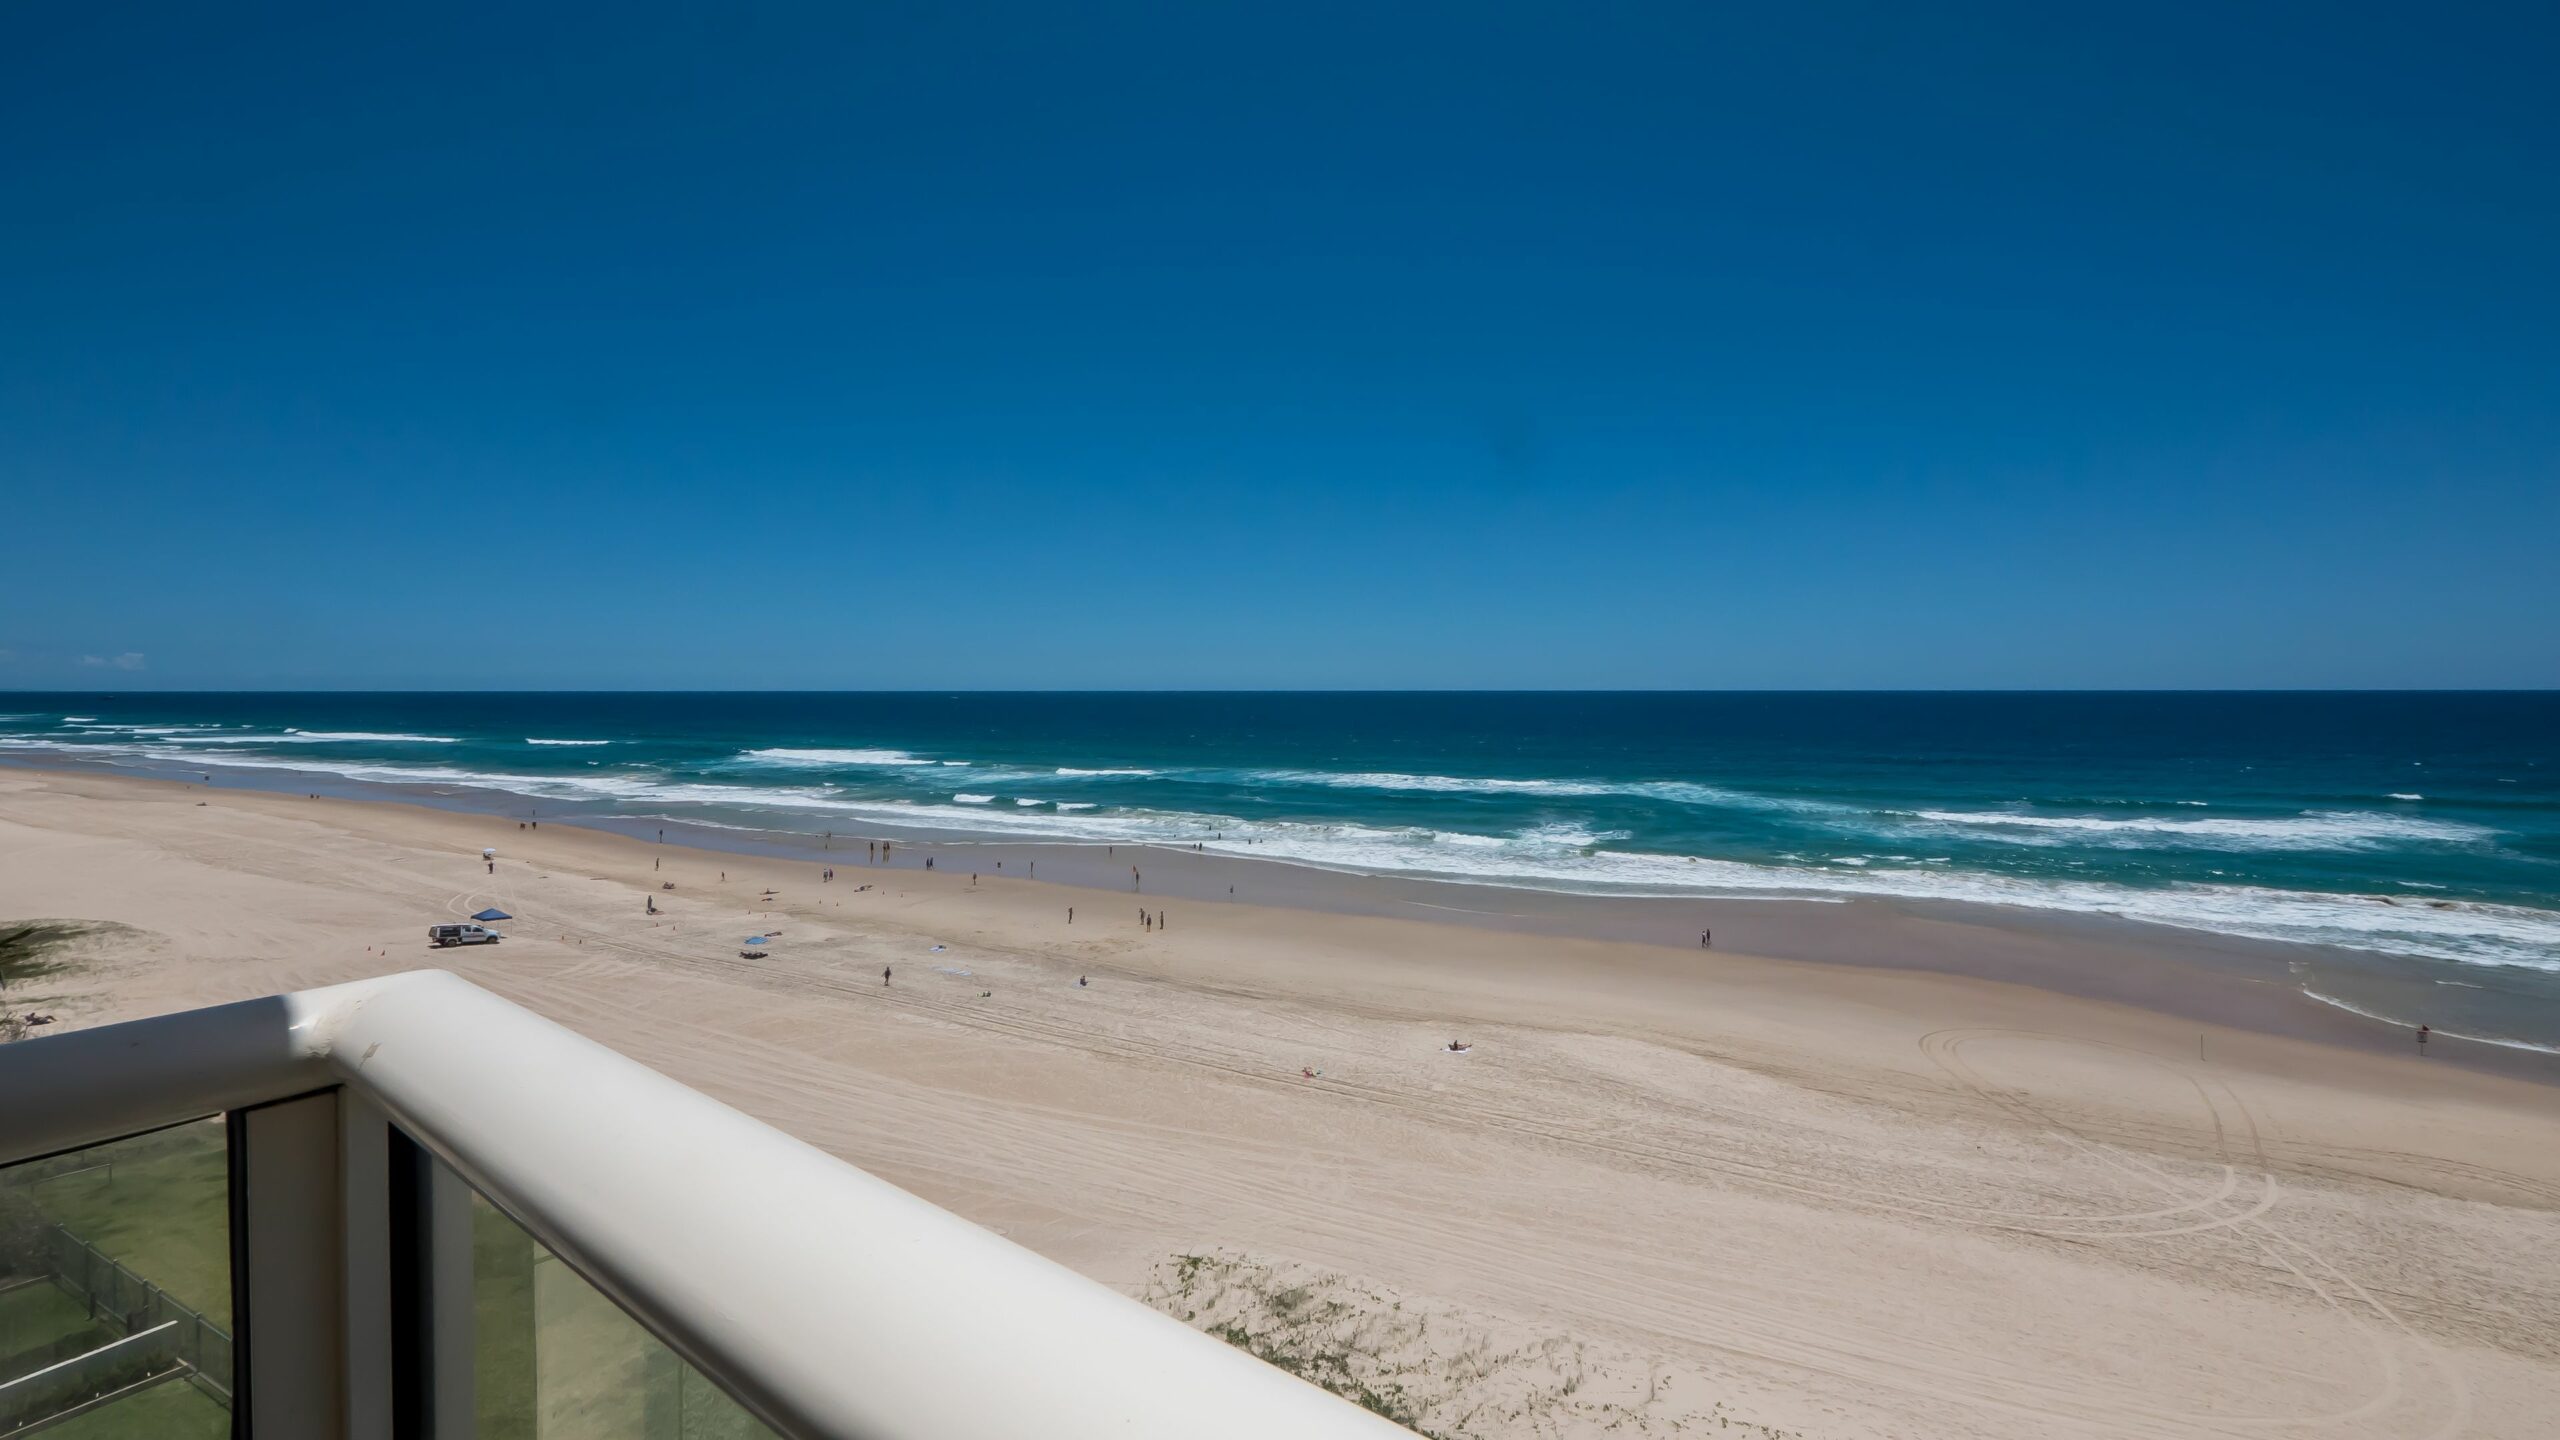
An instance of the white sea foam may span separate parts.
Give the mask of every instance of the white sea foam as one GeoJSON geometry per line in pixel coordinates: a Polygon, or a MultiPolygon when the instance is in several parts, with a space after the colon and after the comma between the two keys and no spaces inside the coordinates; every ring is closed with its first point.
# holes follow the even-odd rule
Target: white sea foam
{"type": "Polygon", "coordinates": [[[589,747],[611,745],[614,741],[603,739],[560,739],[527,737],[523,743],[536,746],[589,747]]]}
{"type": "Polygon", "coordinates": [[[1046,801],[1034,798],[1016,798],[1014,802],[1017,807],[1033,807],[1043,805],[1046,801]]]}
{"type": "Polygon", "coordinates": [[[2406,801],[2421,801],[2425,798],[2422,793],[2392,792],[2387,797],[2395,800],[2406,801]]]}
{"type": "Polygon", "coordinates": [[[1159,772],[1150,769],[1126,767],[1084,768],[1074,767],[1057,767],[1054,772],[1057,776],[1072,777],[1103,777],[1152,776],[1159,772]]]}
{"type": "Polygon", "coordinates": [[[2482,826],[2402,815],[2359,811],[2308,811],[2292,816],[2181,819],[2155,816],[2103,817],[2042,815],[2021,812],[1924,810],[1910,813],[1913,821],[1965,831],[1973,838],[2024,844],[2093,843],[2118,848],[2169,843],[2206,848],[2284,850],[2357,850],[2397,843],[2474,844],[2493,839],[2497,832],[2482,826]]]}
{"type": "Polygon", "coordinates": [[[1055,809],[1065,812],[1091,810],[1098,807],[1094,802],[1058,802],[1055,809]]]}
{"type": "Polygon", "coordinates": [[[94,721],[96,717],[85,716],[65,715],[63,719],[65,723],[81,724],[94,721]]]}
{"type": "Polygon", "coordinates": [[[955,802],[963,804],[978,805],[991,804],[997,797],[992,795],[961,793],[952,797],[955,802]]]}
{"type": "Polygon", "coordinates": [[[740,759],[760,764],[796,767],[899,767],[931,765],[939,762],[915,756],[905,751],[888,749],[836,749],[760,748],[744,751],[740,759]]]}
{"type": "Polygon", "coordinates": [[[1504,840],[1505,844],[1545,845],[1574,850],[1596,846],[1608,841],[1627,839],[1630,833],[1621,829],[1596,833],[1585,826],[1569,822],[1549,822],[1531,826],[1504,840]]]}
{"type": "Polygon", "coordinates": [[[1564,798],[1575,797],[1623,796],[1690,805],[1816,814],[1857,814],[1857,808],[1833,802],[1767,795],[1684,781],[1627,781],[1584,779],[1469,777],[1393,772],[1347,772],[1278,769],[1245,772],[1248,780],[1352,789],[1449,793],[1513,794],[1564,798]]]}
{"type": "Polygon", "coordinates": [[[191,744],[235,746],[270,746],[325,745],[351,743],[460,744],[456,737],[376,732],[313,732],[290,730],[280,734],[231,734],[195,733],[168,737],[191,744]]]}

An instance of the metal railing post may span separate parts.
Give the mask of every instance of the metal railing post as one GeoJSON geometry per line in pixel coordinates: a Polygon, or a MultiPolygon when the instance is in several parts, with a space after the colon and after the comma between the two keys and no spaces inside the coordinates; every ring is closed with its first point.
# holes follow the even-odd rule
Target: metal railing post
{"type": "Polygon", "coordinates": [[[238,1358],[245,1365],[249,1431],[260,1440],[345,1440],[346,1331],[339,1103],[333,1090],[242,1111],[244,1193],[239,1208],[245,1259],[238,1358]]]}

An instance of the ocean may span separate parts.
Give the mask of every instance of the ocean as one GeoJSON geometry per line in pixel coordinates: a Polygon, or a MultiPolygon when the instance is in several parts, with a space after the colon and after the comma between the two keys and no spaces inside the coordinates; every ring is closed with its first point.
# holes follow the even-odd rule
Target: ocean
{"type": "MultiPolygon", "coordinates": [[[[711,834],[945,834],[1065,843],[1163,842],[1329,869],[1597,894],[1954,900],[2111,915],[2260,940],[2305,942],[2388,958],[2397,981],[2475,988],[2474,1029],[2498,1030],[2499,995],[2560,1016],[2560,693],[1428,693],[0,694],[0,757],[79,760],[157,775],[209,773],[282,790],[391,791],[446,804],[602,824],[680,823],[711,834]]],[[[2510,1041],[2560,1042],[2537,1020],[2504,1024],[2510,1041]]]]}

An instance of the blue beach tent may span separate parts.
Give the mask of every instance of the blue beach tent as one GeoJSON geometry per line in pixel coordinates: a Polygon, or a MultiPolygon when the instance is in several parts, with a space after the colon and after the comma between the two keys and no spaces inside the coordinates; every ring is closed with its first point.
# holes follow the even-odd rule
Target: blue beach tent
{"type": "Polygon", "coordinates": [[[492,907],[477,913],[470,917],[473,921],[484,922],[491,922],[508,920],[515,918],[506,912],[492,907]]]}

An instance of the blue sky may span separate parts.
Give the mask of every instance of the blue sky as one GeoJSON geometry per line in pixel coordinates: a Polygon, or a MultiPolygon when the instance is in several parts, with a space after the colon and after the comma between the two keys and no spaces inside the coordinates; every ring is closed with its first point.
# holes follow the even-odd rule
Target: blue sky
{"type": "Polygon", "coordinates": [[[2549,88],[2560,23],[2548,7],[1270,6],[514,11],[30,4],[0,16],[0,687],[2551,686],[2560,665],[2560,109],[2549,88]]]}

